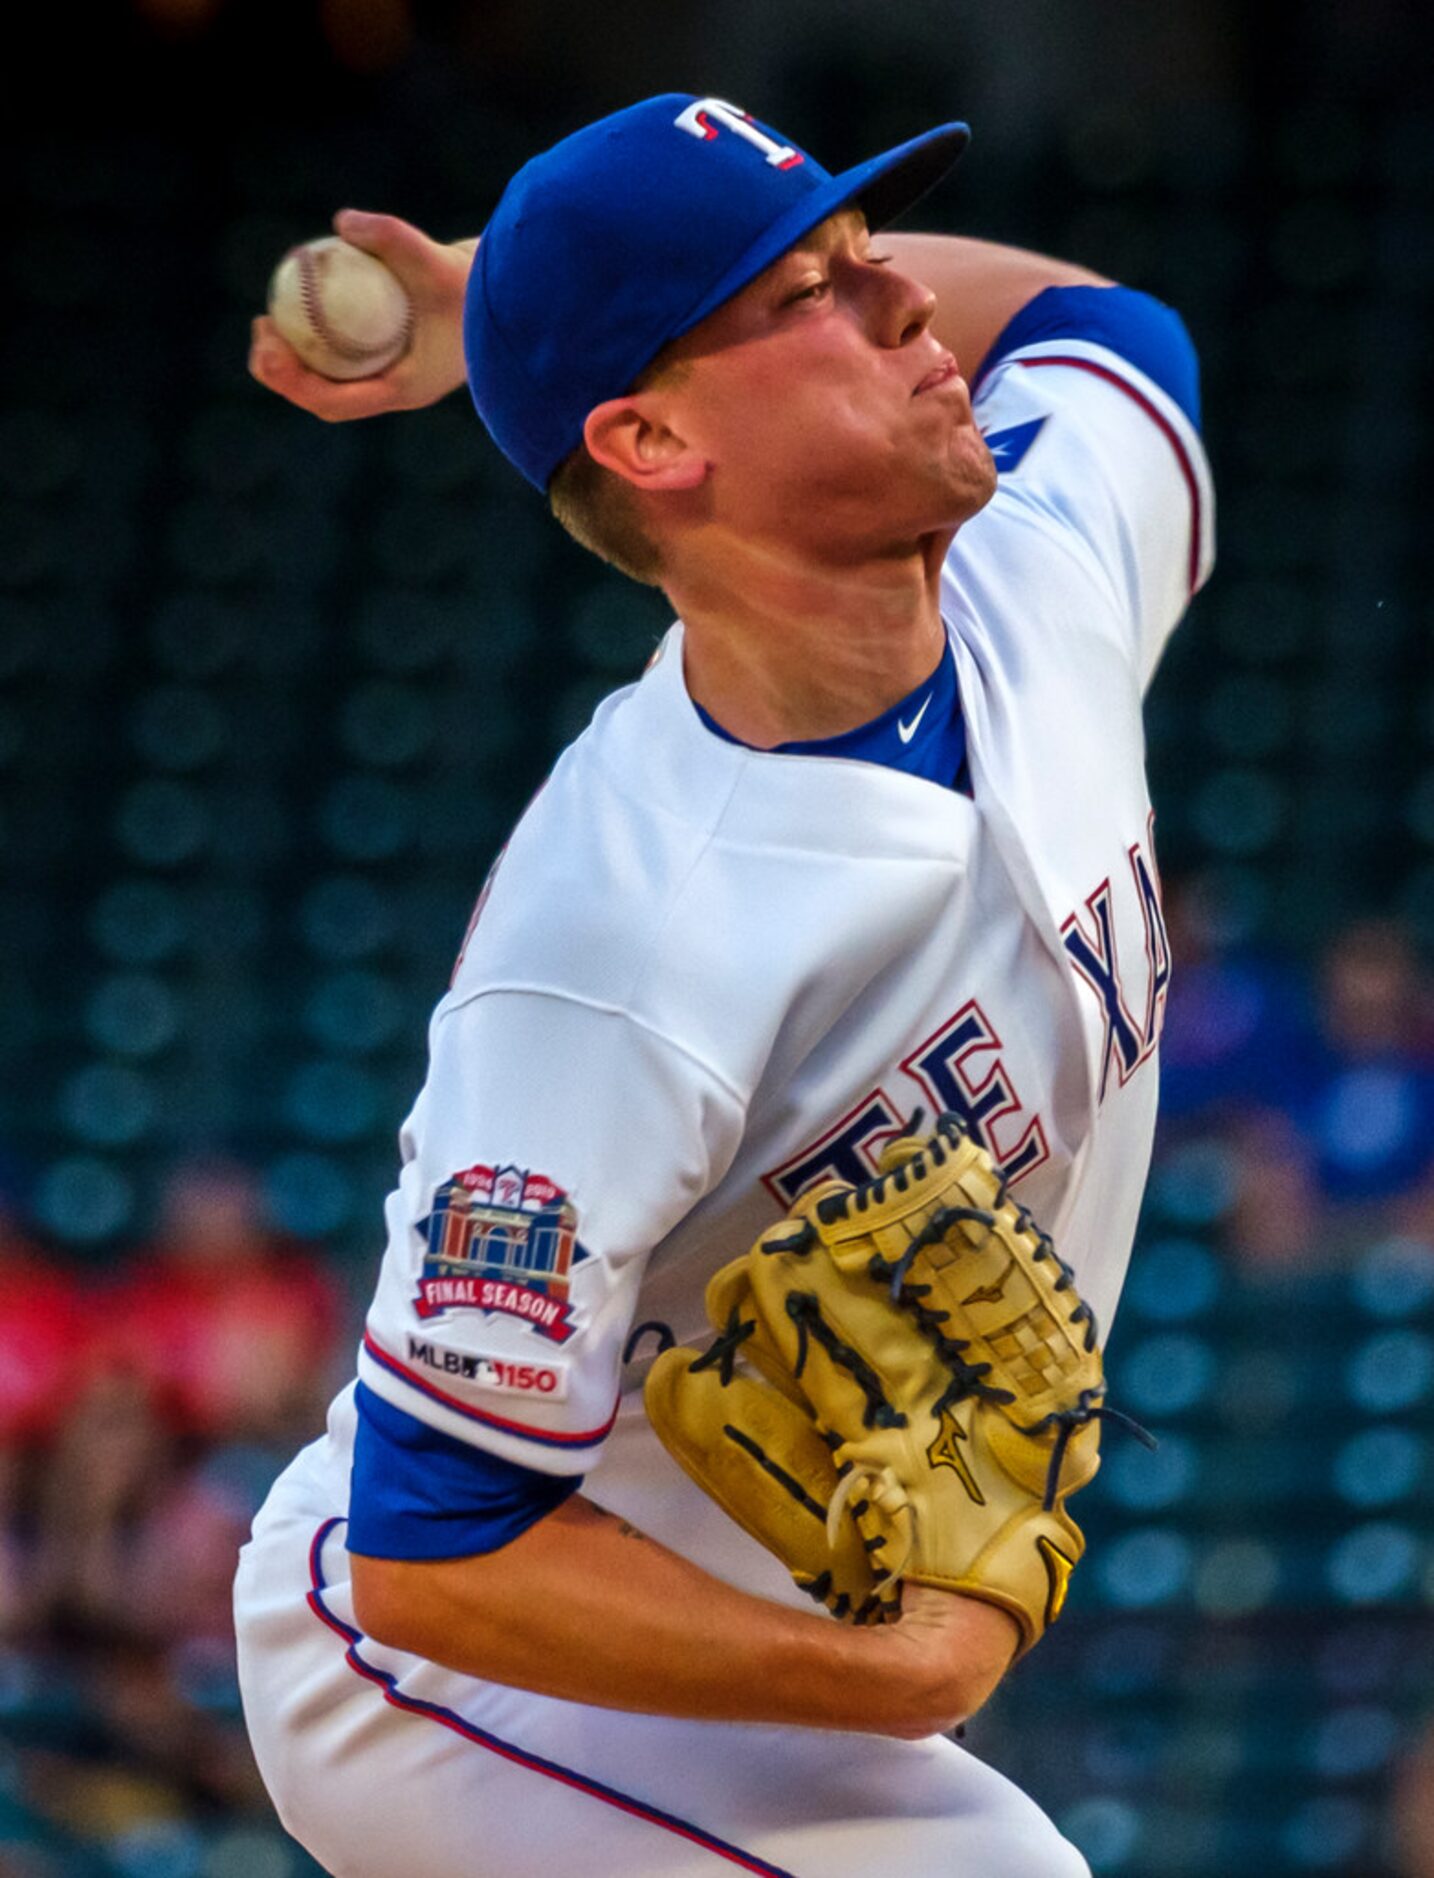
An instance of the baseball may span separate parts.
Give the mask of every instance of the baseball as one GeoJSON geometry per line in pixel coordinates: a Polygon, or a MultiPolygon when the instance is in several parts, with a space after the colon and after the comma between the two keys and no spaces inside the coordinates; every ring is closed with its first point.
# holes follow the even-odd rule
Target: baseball
{"type": "Polygon", "coordinates": [[[402,285],[381,260],[333,235],[297,246],[284,257],[271,279],[267,308],[279,331],[310,369],[334,381],[376,376],[395,362],[407,349],[412,333],[412,308],[402,285]]]}

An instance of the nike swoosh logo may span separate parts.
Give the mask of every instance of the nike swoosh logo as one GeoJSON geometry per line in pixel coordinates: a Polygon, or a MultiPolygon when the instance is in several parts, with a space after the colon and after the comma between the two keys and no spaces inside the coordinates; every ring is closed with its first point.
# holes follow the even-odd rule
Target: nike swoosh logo
{"type": "Polygon", "coordinates": [[[931,701],[931,694],[928,694],[920,709],[909,724],[898,721],[898,733],[903,744],[908,744],[914,736],[931,701]]]}

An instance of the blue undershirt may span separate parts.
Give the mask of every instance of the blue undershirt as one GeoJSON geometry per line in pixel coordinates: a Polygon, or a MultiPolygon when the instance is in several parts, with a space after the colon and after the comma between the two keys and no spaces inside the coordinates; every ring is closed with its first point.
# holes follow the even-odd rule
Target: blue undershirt
{"type": "Polygon", "coordinates": [[[356,1391],[358,1423],[355,1437],[346,1546],[350,1551],[368,1556],[409,1559],[443,1559],[489,1552],[501,1548],[563,1502],[581,1485],[581,1476],[555,1476],[521,1466],[445,1434],[392,1406],[360,1381],[356,1391]]]}
{"type": "MultiPolygon", "coordinates": [[[[949,642],[935,671],[907,695],[871,721],[833,737],[777,744],[772,753],[844,758],[875,763],[970,793],[965,730],[952,651],[949,642]]],[[[742,743],[697,704],[698,715],[711,732],[734,744],[742,743]]]]}
{"type": "MultiPolygon", "coordinates": [[[[371,1556],[416,1559],[467,1556],[497,1550],[557,1507],[581,1485],[581,1477],[558,1477],[515,1463],[442,1433],[397,1409],[359,1383],[348,1533],[349,1550],[371,1556]]],[[[1036,295],[1002,329],[972,381],[973,392],[1002,359],[1022,347],[1048,340],[1079,339],[1100,345],[1132,364],[1163,390],[1198,429],[1200,422],[1198,362],[1180,316],[1147,294],[1113,287],[1053,287],[1036,295]]],[[[837,737],[778,745],[781,754],[843,757],[885,765],[970,794],[966,740],[952,651],[949,645],[935,671],[922,684],[877,718],[837,737]]],[[[697,706],[707,729],[733,743],[740,742],[697,706]]],[[[1001,471],[1017,467],[998,458],[1001,471]]]]}

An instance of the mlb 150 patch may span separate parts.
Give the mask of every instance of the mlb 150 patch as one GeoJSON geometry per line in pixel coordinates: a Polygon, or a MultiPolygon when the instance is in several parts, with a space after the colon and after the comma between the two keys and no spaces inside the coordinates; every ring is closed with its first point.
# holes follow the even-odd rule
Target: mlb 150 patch
{"type": "Polygon", "coordinates": [[[555,1359],[544,1362],[519,1362],[501,1356],[448,1348],[436,1342],[410,1334],[408,1338],[408,1359],[446,1377],[471,1383],[477,1387],[496,1393],[537,1395],[552,1400],[563,1400],[567,1394],[568,1377],[566,1367],[555,1359]]]}
{"type": "Polygon", "coordinates": [[[418,1316],[426,1320],[461,1309],[515,1316],[552,1342],[565,1343],[575,1331],[569,1295],[571,1269],[589,1256],[577,1241],[577,1214],[566,1193],[547,1176],[512,1166],[478,1164],[453,1175],[436,1189],[432,1212],[418,1225],[426,1244],[415,1304],[418,1316]]]}

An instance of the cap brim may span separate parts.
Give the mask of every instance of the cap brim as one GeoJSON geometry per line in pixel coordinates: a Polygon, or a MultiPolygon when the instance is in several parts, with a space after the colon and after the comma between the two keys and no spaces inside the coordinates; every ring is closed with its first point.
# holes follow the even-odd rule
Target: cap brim
{"type": "Polygon", "coordinates": [[[686,332],[730,298],[821,222],[850,205],[861,208],[871,228],[883,227],[921,199],[950,169],[970,141],[969,126],[955,121],[939,127],[829,179],[765,229],[760,237],[705,295],[701,303],[664,336],[664,344],[686,332]]]}

